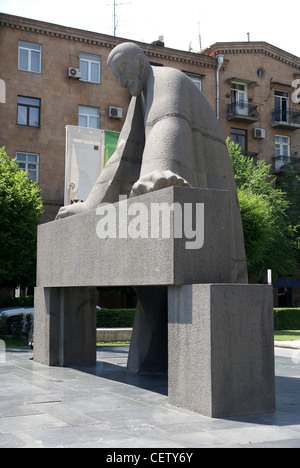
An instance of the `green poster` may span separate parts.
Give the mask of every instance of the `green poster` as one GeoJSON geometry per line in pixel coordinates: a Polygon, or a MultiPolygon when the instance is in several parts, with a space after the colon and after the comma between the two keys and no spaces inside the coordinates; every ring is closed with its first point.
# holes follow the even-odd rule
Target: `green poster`
{"type": "Polygon", "coordinates": [[[119,132],[109,131],[105,131],[104,150],[104,167],[112,155],[115,151],[120,133],[119,132]]]}

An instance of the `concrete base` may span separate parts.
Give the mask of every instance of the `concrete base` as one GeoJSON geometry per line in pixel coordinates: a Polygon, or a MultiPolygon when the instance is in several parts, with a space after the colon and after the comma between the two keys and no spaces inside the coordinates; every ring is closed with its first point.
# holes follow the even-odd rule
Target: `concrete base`
{"type": "Polygon", "coordinates": [[[275,399],[273,313],[272,287],[267,285],[209,284],[173,286],[169,287],[169,403],[210,417],[221,417],[260,413],[275,412],[275,399]]]}
{"type": "Polygon", "coordinates": [[[49,366],[87,366],[96,364],[96,292],[95,288],[35,288],[35,295],[34,347],[34,361],[49,366]]]}
{"type": "Polygon", "coordinates": [[[40,225],[38,230],[37,287],[94,287],[105,286],[155,286],[175,284],[211,283],[227,283],[232,281],[231,248],[231,225],[229,192],[222,190],[197,189],[185,187],[170,187],[109,205],[116,217],[111,215],[118,228],[105,239],[99,229],[100,220],[108,220],[94,210],[49,223],[40,225]],[[146,231],[139,232],[139,227],[129,234],[130,226],[140,225],[146,227],[146,231]],[[204,206],[204,219],[196,214],[199,207],[204,206]]]}
{"type": "Polygon", "coordinates": [[[167,371],[168,367],[168,291],[167,287],[162,286],[141,287],[135,288],[138,300],[127,366],[128,371],[132,373],[151,373],[167,371]]]}

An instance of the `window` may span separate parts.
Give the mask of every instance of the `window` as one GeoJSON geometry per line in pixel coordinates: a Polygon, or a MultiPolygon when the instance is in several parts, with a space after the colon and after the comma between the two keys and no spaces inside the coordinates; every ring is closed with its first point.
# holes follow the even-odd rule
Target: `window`
{"type": "Polygon", "coordinates": [[[287,92],[279,91],[275,91],[275,121],[286,122],[290,121],[289,120],[289,93],[287,92]]]}
{"type": "Polygon", "coordinates": [[[100,124],[99,117],[100,112],[99,108],[90,107],[86,106],[79,106],[79,121],[78,125],[82,127],[84,127],[98,129],[100,128],[100,124]]]}
{"type": "Polygon", "coordinates": [[[34,182],[38,182],[38,171],[39,155],[37,154],[18,152],[16,156],[17,161],[20,168],[27,172],[30,179],[36,181],[34,182]]]}
{"type": "Polygon", "coordinates": [[[247,151],[247,131],[242,129],[232,128],[231,131],[231,137],[232,141],[236,143],[240,146],[242,153],[246,153],[247,151]]]}
{"type": "Polygon", "coordinates": [[[286,136],[275,135],[275,170],[279,170],[282,166],[290,162],[290,138],[286,136]]]}
{"type": "Polygon", "coordinates": [[[0,104],[5,104],[6,102],[6,85],[4,80],[0,79],[0,104]]]}
{"type": "Polygon", "coordinates": [[[81,81],[86,81],[94,83],[100,83],[100,57],[86,54],[81,53],[83,54],[80,54],[80,63],[81,77],[81,81]]]}
{"type": "Polygon", "coordinates": [[[18,125],[22,125],[36,127],[40,127],[40,105],[41,101],[37,98],[33,98],[18,96],[17,105],[18,103],[18,110],[17,121],[18,125]]]}
{"type": "Polygon", "coordinates": [[[27,71],[35,73],[41,73],[41,55],[42,49],[41,45],[28,43],[19,41],[19,57],[18,66],[19,70],[27,71]]]}
{"type": "Polygon", "coordinates": [[[263,79],[265,76],[265,70],[263,68],[259,68],[257,71],[257,74],[260,79],[263,79]]]}
{"type": "Polygon", "coordinates": [[[199,76],[195,75],[187,75],[194,83],[201,92],[202,88],[202,77],[198,75],[199,76]]]}
{"type": "Polygon", "coordinates": [[[241,83],[236,83],[232,82],[231,85],[231,104],[235,107],[235,111],[234,113],[241,115],[248,115],[248,97],[247,88],[245,84],[241,83]]]}

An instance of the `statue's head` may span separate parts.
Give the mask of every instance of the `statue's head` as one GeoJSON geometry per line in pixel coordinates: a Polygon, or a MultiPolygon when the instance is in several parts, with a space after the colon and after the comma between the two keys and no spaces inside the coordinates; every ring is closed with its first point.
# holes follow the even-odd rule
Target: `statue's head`
{"type": "Polygon", "coordinates": [[[150,66],[142,49],[134,43],[122,43],[113,49],[108,58],[108,65],[114,76],[118,78],[120,85],[127,88],[132,96],[137,96],[142,92],[146,85],[149,67],[150,66]]]}

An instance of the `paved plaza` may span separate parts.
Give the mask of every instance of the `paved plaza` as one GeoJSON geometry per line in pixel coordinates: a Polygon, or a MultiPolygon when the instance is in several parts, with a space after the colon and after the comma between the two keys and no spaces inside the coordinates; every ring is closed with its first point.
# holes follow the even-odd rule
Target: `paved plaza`
{"type": "Polygon", "coordinates": [[[6,350],[4,362],[0,363],[0,448],[156,448],[180,450],[190,448],[300,448],[300,349],[275,348],[276,364],[276,386],[277,410],[275,414],[269,414],[221,419],[212,419],[168,405],[167,376],[162,374],[154,376],[145,375],[141,376],[128,374],[126,370],[128,346],[97,347],[97,366],[92,368],[50,368],[33,362],[31,350],[6,350]]]}

